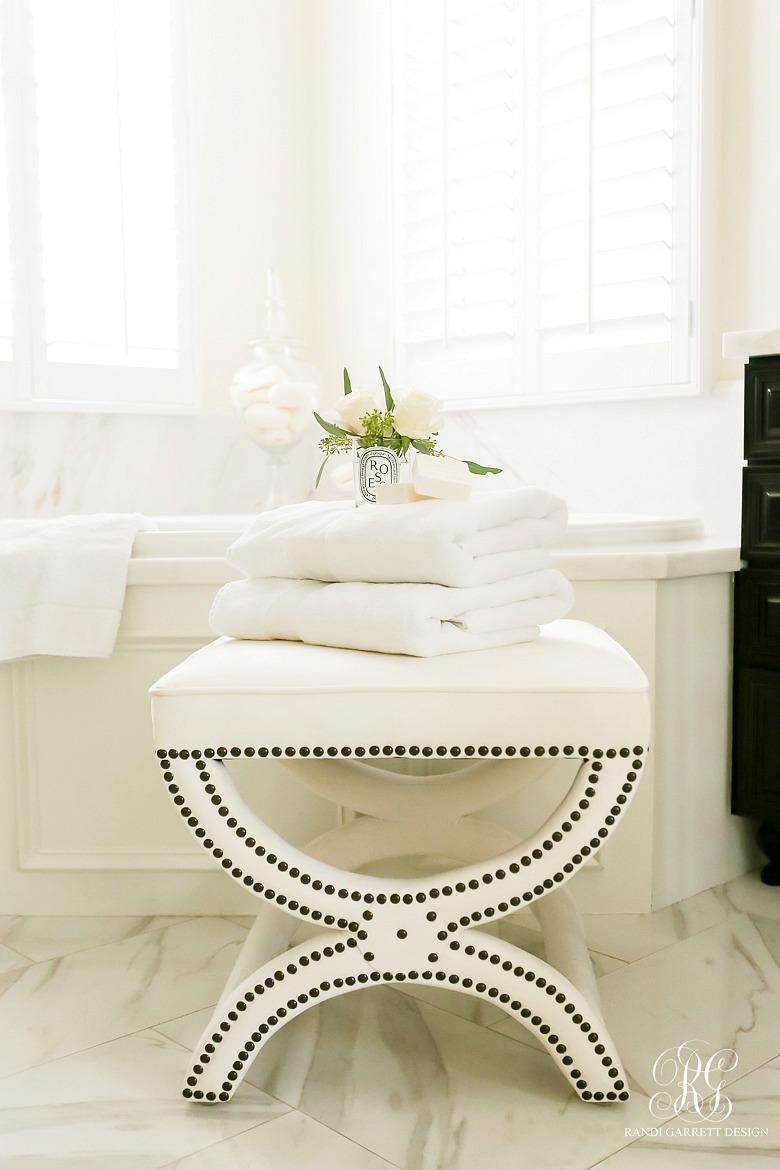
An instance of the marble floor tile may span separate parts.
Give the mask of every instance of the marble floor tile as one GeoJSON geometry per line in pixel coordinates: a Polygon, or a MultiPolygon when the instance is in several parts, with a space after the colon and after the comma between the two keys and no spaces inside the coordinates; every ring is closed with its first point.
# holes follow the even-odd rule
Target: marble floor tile
{"type": "Polygon", "coordinates": [[[156,1159],[152,1164],[157,1167],[283,1115],[289,1107],[250,1087],[235,1100],[236,1110],[195,1108],[180,1097],[180,1084],[189,1056],[183,1048],[153,1030],[146,1030],[0,1079],[0,1151],[7,1155],[53,1158],[57,1156],[142,1156],[156,1159]]]}
{"type": "MultiPolygon", "coordinates": [[[[625,1104],[603,1107],[580,1102],[549,1056],[387,987],[358,990],[321,1004],[289,1022],[262,1051],[247,1074],[251,1083],[404,1170],[517,1170],[520,1165],[542,1170],[583,1170],[627,1143],[624,1127],[644,1124],[648,1103],[638,1094],[625,1104]]],[[[195,1043],[209,1016],[203,1012],[161,1025],[159,1030],[189,1046],[195,1043]]]]}
{"type": "Polygon", "coordinates": [[[248,931],[253,925],[255,920],[255,916],[233,915],[227,915],[226,918],[231,921],[243,927],[248,931]]]}
{"type": "Polygon", "coordinates": [[[299,1112],[292,1111],[280,1118],[165,1166],[164,1170],[326,1170],[397,1170],[392,1164],[299,1112]]]}
{"type": "Polygon", "coordinates": [[[780,920],[780,888],[763,884],[760,879],[760,871],[757,870],[732,880],[723,886],[715,888],[714,893],[735,910],[780,920]]]}
{"type": "Polygon", "coordinates": [[[724,921],[738,912],[729,902],[721,886],[655,912],[645,914],[583,915],[584,933],[590,950],[630,963],[691,937],[724,921]]]}
{"type": "Polygon", "coordinates": [[[780,918],[766,917],[762,915],[752,914],[748,916],[752,921],[763,941],[776,963],[780,966],[780,918]]]}
{"type": "Polygon", "coordinates": [[[646,1146],[635,1144],[598,1163],[594,1170],[770,1170],[779,1164],[772,1155],[768,1161],[765,1155],[748,1151],[730,1150],[694,1149],[676,1146],[646,1146]]]}
{"type": "Polygon", "coordinates": [[[734,1049],[740,1058],[737,1068],[726,1075],[727,1083],[747,1074],[780,1054],[780,970],[748,915],[740,915],[604,977],[598,981],[606,1022],[631,1077],[648,1095],[656,1091],[652,1074],[653,1064],[661,1052],[689,1040],[698,1039],[713,1052],[724,1047],[734,1049]]]}
{"type": "Polygon", "coordinates": [[[30,965],[30,959],[6,946],[0,943],[0,974],[22,967],[30,965]]]}
{"type": "Polygon", "coordinates": [[[148,1027],[177,1014],[215,1003],[246,932],[235,924],[218,919],[199,919],[182,923],[0,975],[0,1077],[148,1027]]]}
{"type": "Polygon", "coordinates": [[[115,1155],[97,1155],[79,1154],[71,1155],[63,1153],[49,1157],[34,1155],[24,1155],[4,1157],[0,1153],[0,1170],[160,1170],[159,1160],[156,1156],[119,1154],[115,1155]]]}
{"type": "Polygon", "coordinates": [[[79,916],[0,917],[0,941],[36,962],[55,958],[104,944],[118,941],[188,920],[184,917],[142,916],[109,917],[79,916]]]}

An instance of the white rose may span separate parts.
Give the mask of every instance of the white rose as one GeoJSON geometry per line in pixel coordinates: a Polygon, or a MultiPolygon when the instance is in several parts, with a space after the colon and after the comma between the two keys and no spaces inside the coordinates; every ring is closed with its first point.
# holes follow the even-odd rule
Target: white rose
{"type": "Polygon", "coordinates": [[[378,408],[375,396],[367,391],[354,391],[350,394],[342,396],[334,406],[337,424],[357,435],[365,435],[365,430],[360,421],[363,416],[378,408]]]}
{"type": "Polygon", "coordinates": [[[438,421],[437,415],[443,404],[442,400],[423,391],[411,390],[396,399],[394,414],[395,426],[398,433],[413,439],[428,438],[435,429],[438,421]]]}

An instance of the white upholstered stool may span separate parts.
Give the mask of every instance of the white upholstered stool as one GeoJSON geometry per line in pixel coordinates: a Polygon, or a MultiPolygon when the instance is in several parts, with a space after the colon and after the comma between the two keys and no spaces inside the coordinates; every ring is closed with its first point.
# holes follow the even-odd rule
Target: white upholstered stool
{"type": "Polygon", "coordinates": [[[209,1025],[196,1048],[183,1095],[203,1103],[228,1100],[260,1047],[290,1018],[332,996],[378,982],[436,983],[493,1001],[538,1036],[583,1100],[614,1101],[628,1098],[625,1075],[600,1013],[595,981],[575,908],[564,885],[617,829],[640,776],[649,734],[647,680],[632,658],[606,634],[585,623],[561,620],[544,628],[538,640],[513,647],[421,659],[290,643],[219,640],[191,656],[152,687],[154,733],[164,780],[186,825],[229,876],[259,896],[261,909],[209,1025]],[[225,766],[234,757],[276,757],[318,792],[363,814],[300,850],[275,834],[239,795],[225,766]],[[547,821],[525,841],[470,814],[537,780],[558,757],[580,762],[572,786],[547,821]],[[534,910],[544,933],[546,962],[479,928],[525,906],[534,910]],[[376,860],[417,855],[450,857],[456,866],[424,878],[366,876],[356,871],[376,860]],[[300,919],[316,929],[315,936],[287,949],[300,919]]]}

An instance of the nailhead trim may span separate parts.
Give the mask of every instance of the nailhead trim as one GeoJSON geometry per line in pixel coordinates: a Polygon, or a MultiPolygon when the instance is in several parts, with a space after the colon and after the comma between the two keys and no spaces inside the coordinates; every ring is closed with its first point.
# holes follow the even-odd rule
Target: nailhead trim
{"type": "MultiPolygon", "coordinates": [[[[156,753],[163,772],[163,777],[173,797],[174,803],[202,843],[231,875],[259,895],[305,917],[357,933],[359,938],[367,939],[367,932],[358,930],[358,924],[348,922],[298,904],[277,893],[250,874],[246,874],[208,838],[174,782],[171,759],[195,760],[199,776],[220,816],[226,819],[226,823],[255,855],[259,859],[265,858],[265,864],[274,866],[316,891],[323,889],[322,882],[277,859],[273,853],[267,853],[264,846],[257,845],[255,841],[230,813],[217,793],[206,764],[201,757],[222,761],[228,755],[233,758],[259,756],[287,757],[336,756],[364,755],[366,749],[345,747],[293,747],[227,748],[222,746],[215,749],[157,749],[156,753]]],[[[435,749],[437,756],[459,756],[462,750],[466,756],[519,756],[556,757],[561,749],[564,756],[591,760],[591,769],[584,795],[560,827],[561,831],[554,832],[528,855],[522,855],[519,862],[509,863],[508,872],[514,875],[519,873],[522,866],[531,866],[532,860],[539,860],[557,843],[563,840],[563,832],[570,833],[581,815],[580,811],[589,808],[589,799],[596,795],[596,791],[591,785],[598,783],[603,766],[600,761],[603,756],[613,759],[617,756],[627,759],[633,753],[629,748],[611,749],[592,749],[582,746],[575,751],[573,746],[555,747],[490,747],[483,745],[478,747],[467,746],[463,749],[440,746],[435,749]]],[[[429,980],[433,979],[453,985],[460,983],[467,991],[473,987],[477,994],[494,999],[518,1013],[525,1023],[542,1035],[562,1058],[561,1063],[568,1066],[573,1060],[566,1054],[567,1049],[538,1015],[531,1016],[530,1009],[524,1008],[520,1000],[511,1000],[510,996],[493,985],[479,981],[475,986],[470,978],[446,974],[444,970],[428,971],[421,972],[374,972],[334,979],[332,985],[337,988],[363,983],[381,981],[394,982],[429,980]]],[[[570,873],[603,843],[633,788],[643,761],[637,758],[645,752],[642,747],[634,747],[631,767],[622,786],[622,794],[616,797],[616,803],[605,818],[605,825],[597,830],[598,835],[582,846],[563,867],[563,872],[558,872],[533,889],[499,904],[498,908],[502,913],[532,899],[534,895],[541,896],[555,884],[564,881],[564,873],[570,873]]],[[[321,990],[329,990],[331,985],[326,982],[288,1001],[286,1005],[277,1007],[261,1022],[230,1071],[220,1093],[209,1092],[205,1094],[205,1100],[227,1100],[232,1092],[249,1054],[268,1032],[286,1019],[287,1014],[307,1005],[310,999],[317,1000],[321,990]]],[[[579,1069],[569,1071],[583,1100],[627,1100],[629,1095],[622,1081],[615,1079],[615,1091],[590,1093],[579,1069]]],[[[222,1034],[215,1033],[194,1067],[183,1094],[187,1098],[204,1099],[204,1092],[193,1088],[197,1083],[197,1075],[202,1075],[203,1065],[209,1063],[214,1044],[221,1042],[222,1034]]],[[[566,1014],[575,1013],[575,1005],[569,1001],[542,977],[517,965],[513,970],[514,974],[545,989],[547,994],[555,997],[556,1003],[563,1004],[566,1014]]],[[[430,757],[434,751],[432,747],[372,745],[367,750],[370,756],[402,756],[407,753],[412,756],[422,755],[430,757]]],[[[284,980],[284,972],[277,971],[273,980],[268,978],[236,1004],[236,1009],[228,1013],[228,1019],[233,1022],[239,1019],[238,1013],[246,1010],[247,1004],[284,980]]],[[[308,964],[344,951],[346,946],[357,947],[357,939],[350,937],[346,942],[324,947],[322,953],[315,951],[300,957],[299,965],[305,968],[308,964]]],[[[465,893],[466,883],[457,882],[454,889],[448,885],[432,889],[427,894],[421,890],[416,896],[417,902],[423,902],[428,898],[449,897],[454,893],[465,893]]],[[[340,898],[385,904],[389,900],[384,894],[375,895],[342,889],[337,892],[340,898]]],[[[490,885],[495,880],[504,880],[507,870],[500,869],[484,873],[481,880],[469,879],[468,888],[475,891],[482,885],[490,885]]],[[[597,1044],[598,1036],[578,1013],[571,1017],[587,1035],[590,1043],[596,1045],[595,1050],[600,1056],[604,1051],[603,1045],[597,1044]]],[[[498,954],[482,950],[476,954],[480,962],[500,965],[507,972],[512,966],[498,954]]],[[[483,912],[473,911],[470,916],[461,918],[460,926],[465,927],[482,919],[483,912]]],[[[446,929],[438,932],[439,941],[446,941],[448,934],[457,931],[459,924],[451,922],[446,929]]],[[[605,1056],[601,1063],[610,1070],[608,1075],[618,1077],[611,1058],[605,1056]]],[[[450,950],[457,951],[462,947],[457,939],[449,942],[450,950]]],[[[487,919],[495,914],[495,907],[486,907],[483,914],[487,919]]],[[[431,964],[439,963],[439,955],[432,953],[427,958],[431,964]]],[[[223,1021],[220,1026],[221,1032],[226,1034],[230,1029],[230,1023],[223,1021]]],[[[336,893],[335,887],[326,885],[323,891],[330,896],[336,893]]],[[[391,894],[389,901],[396,904],[402,900],[399,894],[391,894]]],[[[468,944],[464,949],[466,954],[473,955],[476,948],[468,944]]],[[[404,903],[411,904],[414,898],[407,893],[403,898],[404,903]]],[[[286,970],[293,975],[297,969],[293,963],[286,970]]],[[[364,957],[368,963],[373,959],[373,954],[366,952],[364,957]]],[[[435,912],[428,912],[428,920],[436,920],[435,912]]],[[[362,916],[368,921],[371,917],[371,912],[365,911],[362,916]]]]}
{"type": "MultiPolygon", "coordinates": [[[[598,748],[549,745],[524,746],[508,745],[453,746],[377,745],[355,747],[330,745],[326,747],[318,746],[273,745],[257,747],[220,747],[200,750],[182,749],[156,749],[156,755],[163,764],[166,757],[186,759],[218,759],[260,756],[264,758],[269,757],[306,758],[312,755],[319,757],[373,756],[402,757],[407,754],[458,758],[460,754],[511,758],[515,756],[557,757],[561,753],[570,758],[592,758],[598,762],[603,758],[641,756],[646,749],[640,747],[603,750],[598,748]]],[[[642,760],[634,759],[631,766],[638,769],[642,767],[642,760]]],[[[595,761],[591,766],[594,771],[600,771],[603,765],[595,761]]]]}
{"type": "MultiPolygon", "coordinates": [[[[430,980],[434,975],[431,971],[418,972],[411,970],[396,972],[371,972],[325,980],[274,1009],[263,1018],[244,1046],[222,1086],[221,1100],[227,1100],[236,1085],[238,1075],[254,1050],[275,1027],[286,1021],[287,1015],[307,1006],[310,1000],[317,1000],[321,992],[374,982],[397,982],[430,980]]],[[[484,998],[497,999],[505,1008],[521,1018],[526,1027],[535,1031],[562,1058],[559,1063],[565,1067],[584,1100],[626,1100],[630,1097],[621,1080],[615,1079],[614,1091],[590,1093],[579,1069],[568,1069],[573,1062],[566,1046],[538,1014],[534,1015],[523,1003],[493,985],[474,981],[470,978],[438,971],[434,974],[437,981],[445,981],[454,986],[460,985],[468,991],[472,990],[484,998]]],[[[599,1055],[605,1052],[604,1046],[598,1043],[598,1035],[576,1010],[576,1005],[534,971],[513,965],[498,954],[482,950],[476,954],[478,959],[501,967],[545,990],[579,1026],[599,1055]]],[[[199,1056],[182,1094],[186,1098],[203,1099],[204,1093],[193,1090],[203,1072],[203,1065],[209,1063],[216,1046],[231,1029],[231,1024],[224,1022],[220,1026],[222,1032],[215,1032],[199,1056]]],[[[269,992],[284,981],[286,973],[280,970],[243,996],[227,1015],[232,1024],[239,1020],[238,1013],[246,1010],[247,1003],[269,992]]],[[[298,966],[293,963],[287,965],[286,974],[297,974],[298,969],[345,950],[344,943],[299,957],[298,966]]],[[[610,1069],[609,1076],[617,1078],[618,1074],[610,1057],[605,1056],[601,1064],[610,1069]]],[[[464,948],[466,955],[475,955],[475,947],[469,945],[464,948]]],[[[215,1100],[215,1093],[205,1093],[206,1100],[215,1100]]],[[[460,943],[452,942],[449,947],[454,950],[460,949],[460,943]]],[[[354,940],[348,939],[346,945],[354,945],[354,940]]]]}

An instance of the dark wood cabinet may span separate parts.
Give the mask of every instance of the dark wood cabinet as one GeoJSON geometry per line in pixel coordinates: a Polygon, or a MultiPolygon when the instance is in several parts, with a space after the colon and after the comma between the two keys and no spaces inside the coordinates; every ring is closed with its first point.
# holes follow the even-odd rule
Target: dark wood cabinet
{"type": "Polygon", "coordinates": [[[741,556],[746,565],[735,576],[733,745],[732,766],[732,812],[759,820],[757,840],[770,859],[761,876],[766,883],[780,886],[780,354],[751,358],[745,369],[745,422],[741,556]]]}

